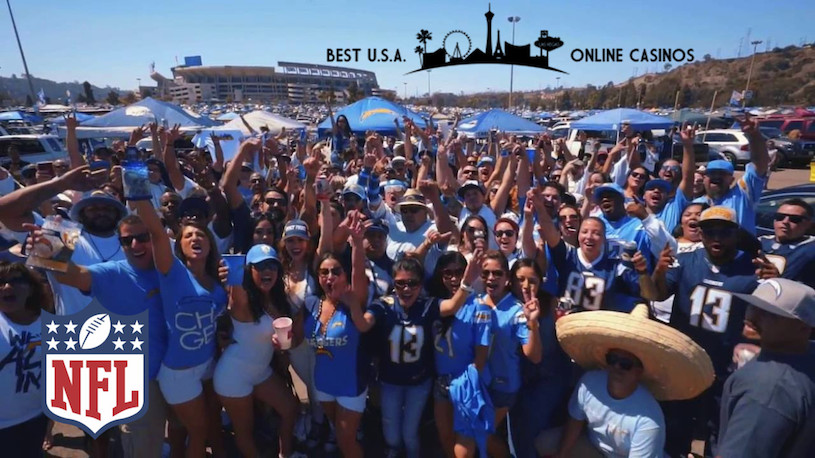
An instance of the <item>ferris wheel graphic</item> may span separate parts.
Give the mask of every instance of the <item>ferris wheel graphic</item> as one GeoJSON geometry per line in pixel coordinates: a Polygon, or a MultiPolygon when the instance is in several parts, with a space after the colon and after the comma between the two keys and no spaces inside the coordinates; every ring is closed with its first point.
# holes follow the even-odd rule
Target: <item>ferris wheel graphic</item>
{"type": "Polygon", "coordinates": [[[446,53],[450,58],[463,59],[469,54],[472,49],[472,44],[469,36],[464,32],[460,30],[452,30],[446,34],[443,40],[442,45],[446,53]],[[465,52],[462,52],[460,45],[464,44],[466,41],[467,48],[465,52]],[[451,51],[450,47],[454,47],[451,51]]]}

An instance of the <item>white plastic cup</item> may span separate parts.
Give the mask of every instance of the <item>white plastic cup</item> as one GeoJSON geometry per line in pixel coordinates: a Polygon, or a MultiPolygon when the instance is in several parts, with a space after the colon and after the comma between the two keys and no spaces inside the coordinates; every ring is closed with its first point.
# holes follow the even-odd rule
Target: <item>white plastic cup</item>
{"type": "Polygon", "coordinates": [[[290,348],[292,343],[291,340],[291,334],[293,322],[291,318],[287,317],[281,317],[274,320],[273,323],[274,331],[281,349],[286,350],[290,348]]]}

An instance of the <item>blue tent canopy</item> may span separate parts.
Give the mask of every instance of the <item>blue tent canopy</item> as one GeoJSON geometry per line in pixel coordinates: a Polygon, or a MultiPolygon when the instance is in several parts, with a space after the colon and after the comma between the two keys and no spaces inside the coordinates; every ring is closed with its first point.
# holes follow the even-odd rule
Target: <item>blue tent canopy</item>
{"type": "Polygon", "coordinates": [[[240,116],[238,113],[234,112],[228,112],[217,117],[215,121],[230,121],[239,117],[240,116]]]}
{"type": "MultiPolygon", "coordinates": [[[[80,124],[85,125],[84,123],[96,118],[96,116],[91,115],[83,113],[77,112],[75,115],[77,120],[80,124]]],[[[57,117],[50,119],[49,123],[53,125],[65,125],[65,118],[62,116],[57,116],[57,117]]]]}
{"type": "Polygon", "coordinates": [[[541,133],[545,130],[540,126],[533,122],[499,109],[493,109],[462,120],[458,125],[457,130],[470,136],[479,137],[484,137],[488,136],[491,129],[495,129],[509,133],[524,134],[534,134],[541,133]]]}
{"type": "MultiPolygon", "coordinates": [[[[414,122],[419,128],[423,128],[427,125],[420,115],[396,103],[377,97],[368,97],[343,108],[333,114],[336,120],[341,114],[346,117],[353,133],[362,134],[370,130],[385,135],[393,135],[396,131],[393,119],[399,119],[400,128],[403,128],[401,117],[406,116],[414,122]]],[[[318,133],[321,137],[327,134],[331,129],[331,118],[327,118],[318,125],[318,133]]]]}
{"type": "Polygon", "coordinates": [[[626,122],[630,124],[633,130],[637,131],[655,129],[668,129],[674,125],[674,121],[669,118],[655,115],[635,109],[619,108],[598,113],[571,123],[570,129],[595,130],[616,130],[620,128],[622,123],[626,122]]]}
{"type": "Polygon", "coordinates": [[[107,114],[83,123],[81,127],[111,128],[122,127],[137,127],[152,122],[160,122],[163,118],[170,127],[178,123],[182,128],[211,127],[217,124],[209,118],[194,115],[186,111],[179,106],[171,103],[160,101],[149,97],[131,105],[117,109],[107,114]]]}
{"type": "Polygon", "coordinates": [[[0,121],[23,121],[35,124],[42,122],[42,118],[36,115],[20,111],[7,111],[5,112],[0,112],[0,121]]]}

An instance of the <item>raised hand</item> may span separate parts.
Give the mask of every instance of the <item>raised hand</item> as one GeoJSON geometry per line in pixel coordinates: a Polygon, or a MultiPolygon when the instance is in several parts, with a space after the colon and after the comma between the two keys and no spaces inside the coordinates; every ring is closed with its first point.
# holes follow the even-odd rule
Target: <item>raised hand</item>
{"type": "Polygon", "coordinates": [[[763,252],[759,250],[755,259],[753,259],[753,263],[756,267],[755,275],[760,279],[767,279],[780,277],[780,272],[776,266],[771,261],[767,259],[763,252]]]}
{"type": "Polygon", "coordinates": [[[441,244],[445,244],[449,243],[449,242],[452,237],[452,232],[440,233],[435,230],[430,230],[426,235],[428,242],[432,245],[441,244]]]}
{"type": "Polygon", "coordinates": [[[76,117],[75,113],[71,112],[64,114],[66,129],[71,130],[75,130],[78,126],[79,124],[76,117]]]}
{"type": "Polygon", "coordinates": [[[426,180],[422,180],[419,184],[419,191],[430,200],[440,196],[440,191],[438,185],[435,181],[426,180]]]}
{"type": "Polygon", "coordinates": [[[691,125],[686,123],[680,131],[680,137],[683,144],[693,144],[696,134],[698,128],[698,124],[691,125]]]}
{"type": "Polygon", "coordinates": [[[145,137],[145,130],[144,126],[139,126],[132,131],[129,140],[128,145],[135,146],[138,141],[145,137]]]}
{"type": "Polygon", "coordinates": [[[363,221],[360,216],[359,212],[355,211],[349,215],[350,220],[349,225],[349,229],[350,237],[353,243],[358,244],[357,246],[361,246],[365,233],[367,229],[372,223],[372,221],[363,221]]]}
{"type": "Polygon", "coordinates": [[[674,259],[670,245],[666,243],[666,245],[661,252],[654,271],[655,274],[664,274],[674,263],[674,259]]]}
{"type": "Polygon", "coordinates": [[[154,121],[147,124],[148,128],[151,134],[151,136],[155,136],[158,135],[158,124],[154,121]]]}
{"type": "Polygon", "coordinates": [[[743,118],[737,118],[742,130],[748,137],[762,138],[758,125],[749,114],[750,113],[745,113],[743,118]]]}
{"type": "Polygon", "coordinates": [[[647,261],[639,250],[633,256],[631,260],[634,267],[635,271],[641,274],[647,274],[647,261]]]}
{"type": "Polygon", "coordinates": [[[108,173],[108,169],[102,169],[92,172],[87,164],[71,170],[58,179],[66,185],[66,189],[84,192],[92,190],[97,187],[96,183],[104,177],[108,173]]]}
{"type": "MultiPolygon", "coordinates": [[[[539,302],[537,298],[532,298],[527,300],[524,304],[523,313],[526,318],[528,323],[537,323],[540,315],[540,307],[539,302]]],[[[525,299],[528,293],[525,289],[524,293],[525,299]]]]}
{"type": "Polygon", "coordinates": [[[481,248],[476,248],[473,253],[472,257],[468,263],[463,276],[463,280],[466,284],[471,285],[477,280],[481,273],[482,267],[482,263],[484,256],[484,250],[481,248]]]}

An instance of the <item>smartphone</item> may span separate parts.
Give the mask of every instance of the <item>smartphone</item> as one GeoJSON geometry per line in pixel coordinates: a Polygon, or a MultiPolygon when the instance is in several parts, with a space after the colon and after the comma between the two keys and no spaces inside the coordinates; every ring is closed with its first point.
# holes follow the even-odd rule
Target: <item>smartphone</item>
{"type": "Polygon", "coordinates": [[[104,169],[109,169],[111,166],[110,162],[106,161],[94,161],[89,164],[90,168],[92,171],[104,169]]]}

